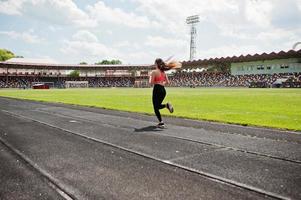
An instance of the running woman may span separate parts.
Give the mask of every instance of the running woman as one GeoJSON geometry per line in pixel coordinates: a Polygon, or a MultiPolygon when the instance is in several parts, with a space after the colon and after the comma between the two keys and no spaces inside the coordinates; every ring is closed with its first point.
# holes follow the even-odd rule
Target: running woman
{"type": "Polygon", "coordinates": [[[165,126],[164,121],[163,123],[162,118],[159,110],[164,108],[168,109],[171,114],[174,110],[172,105],[170,103],[164,104],[162,104],[163,101],[166,95],[166,91],[164,86],[169,83],[169,81],[168,76],[164,72],[172,68],[170,66],[169,68],[161,58],[159,58],[155,60],[155,63],[156,69],[152,71],[149,79],[149,83],[154,86],[153,87],[152,99],[154,111],[159,122],[157,126],[159,128],[164,128],[165,126]]]}

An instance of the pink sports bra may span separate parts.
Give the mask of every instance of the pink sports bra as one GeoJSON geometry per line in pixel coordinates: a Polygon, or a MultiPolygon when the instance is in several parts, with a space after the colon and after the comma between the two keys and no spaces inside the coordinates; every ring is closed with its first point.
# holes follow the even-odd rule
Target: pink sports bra
{"type": "Polygon", "coordinates": [[[160,72],[160,76],[156,76],[155,75],[154,80],[155,85],[157,83],[161,83],[165,81],[166,81],[166,76],[164,72],[160,72]]]}

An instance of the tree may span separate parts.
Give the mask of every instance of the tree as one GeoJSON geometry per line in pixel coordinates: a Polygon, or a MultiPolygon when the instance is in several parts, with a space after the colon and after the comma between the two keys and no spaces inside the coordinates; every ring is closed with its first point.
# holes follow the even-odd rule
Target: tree
{"type": "Polygon", "coordinates": [[[116,65],[121,64],[123,63],[119,60],[113,60],[112,59],[111,64],[116,65]]]}
{"type": "Polygon", "coordinates": [[[87,65],[89,63],[82,61],[84,62],[80,62],[80,65],[87,65]]]}
{"type": "Polygon", "coordinates": [[[15,57],[14,53],[8,50],[4,49],[0,49],[0,61],[5,61],[11,58],[15,57]]]}
{"type": "Polygon", "coordinates": [[[97,65],[112,65],[121,64],[123,63],[119,60],[110,60],[112,61],[108,60],[103,60],[100,62],[94,63],[97,65]]]}
{"type": "Polygon", "coordinates": [[[112,63],[108,60],[103,60],[101,61],[100,61],[94,64],[99,65],[108,65],[112,63]]]}
{"type": "Polygon", "coordinates": [[[111,64],[109,60],[104,60],[100,61],[94,64],[99,65],[106,65],[111,64]]]}
{"type": "Polygon", "coordinates": [[[70,72],[69,77],[78,78],[80,74],[81,73],[77,70],[74,70],[70,72]]]}

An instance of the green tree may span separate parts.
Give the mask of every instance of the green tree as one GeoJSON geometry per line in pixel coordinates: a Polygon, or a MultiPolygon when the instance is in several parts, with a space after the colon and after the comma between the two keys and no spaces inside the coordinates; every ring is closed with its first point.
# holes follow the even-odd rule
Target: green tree
{"type": "Polygon", "coordinates": [[[77,70],[74,70],[70,72],[69,77],[78,78],[80,74],[81,73],[77,70]]]}
{"type": "Polygon", "coordinates": [[[4,61],[9,59],[15,57],[14,53],[8,50],[4,49],[0,49],[0,61],[4,61]]]}
{"type": "Polygon", "coordinates": [[[106,65],[111,64],[109,60],[104,60],[100,61],[94,64],[99,65],[106,65]]]}
{"type": "Polygon", "coordinates": [[[107,64],[107,65],[112,63],[108,60],[103,60],[99,63],[102,64],[107,64]]]}
{"type": "Polygon", "coordinates": [[[84,62],[80,62],[80,65],[87,65],[89,63],[82,61],[84,62]]]}
{"type": "Polygon", "coordinates": [[[103,60],[94,64],[98,65],[112,65],[121,64],[123,63],[119,60],[113,60],[115,59],[111,60],[103,60]]]}
{"type": "Polygon", "coordinates": [[[123,63],[119,60],[111,60],[111,64],[116,65],[121,64],[123,63]]]}

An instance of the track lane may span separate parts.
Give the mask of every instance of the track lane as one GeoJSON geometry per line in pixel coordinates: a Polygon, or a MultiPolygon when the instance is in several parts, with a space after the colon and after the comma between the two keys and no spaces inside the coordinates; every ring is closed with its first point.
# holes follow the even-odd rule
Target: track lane
{"type": "MultiPolygon", "coordinates": [[[[275,188],[275,187],[270,190],[266,190],[256,186],[255,187],[249,184],[245,184],[244,181],[238,181],[234,179],[232,179],[236,177],[225,178],[225,176],[216,175],[213,173],[208,173],[192,165],[190,165],[194,167],[190,167],[184,162],[179,161],[175,162],[170,162],[172,161],[158,159],[158,158],[151,155],[146,154],[139,152],[131,150],[133,149],[124,148],[123,146],[119,146],[115,144],[109,143],[106,141],[101,140],[88,136],[84,134],[78,133],[57,127],[53,125],[43,122],[36,120],[30,119],[34,121],[43,124],[47,126],[50,126],[69,133],[75,134],[88,139],[94,141],[107,144],[121,149],[127,151],[155,160],[161,162],[166,163],[170,165],[185,169],[190,171],[195,172],[207,177],[230,184],[247,189],[253,191],[254,191],[270,196],[281,199],[287,199],[289,198],[278,193],[270,192],[276,189],[275,188]],[[185,163],[184,165],[182,164],[185,163]]],[[[253,157],[254,158],[251,157],[250,159],[257,162],[259,165],[261,161],[257,159],[259,158],[253,157]]],[[[284,190],[284,193],[289,192],[294,192],[289,190],[289,191],[284,190]]],[[[300,167],[296,167],[297,171],[300,171],[300,167]]],[[[263,180],[256,180],[260,182],[263,180]]],[[[25,116],[25,120],[30,118],[26,118],[25,116]]],[[[293,171],[293,168],[289,170],[293,171]]],[[[294,184],[292,182],[290,185],[294,184]]],[[[272,169],[272,173],[273,175],[273,171],[272,169]]],[[[293,176],[290,178],[294,178],[293,176]]],[[[294,195],[298,195],[298,193],[294,195]]],[[[275,168],[274,171],[275,173],[275,168]]],[[[270,175],[272,174],[267,174],[270,175]]]]}
{"type": "MultiPolygon", "coordinates": [[[[45,122],[50,125],[75,133],[84,134],[83,136],[88,136],[92,139],[99,139],[105,142],[109,142],[114,145],[118,145],[133,151],[157,158],[167,163],[173,163],[183,165],[194,170],[200,170],[210,175],[214,175],[238,182],[242,184],[244,183],[243,176],[234,173],[229,170],[236,167],[228,164],[229,169],[218,169],[219,165],[224,161],[218,159],[219,153],[230,153],[223,156],[233,159],[232,162],[239,162],[239,160],[244,160],[245,155],[249,155],[246,161],[254,164],[250,164],[257,167],[253,170],[245,166],[241,166],[242,168],[237,168],[238,171],[247,170],[251,171],[244,176],[247,177],[251,175],[250,180],[254,179],[257,183],[264,182],[268,187],[264,185],[258,185],[254,188],[266,188],[270,191],[276,191],[277,194],[289,194],[295,191],[286,191],[293,180],[296,187],[300,186],[300,181],[297,181],[300,170],[298,163],[294,159],[300,155],[298,148],[300,148],[298,141],[296,143],[288,138],[288,141],[280,140],[276,138],[256,138],[246,135],[218,132],[222,136],[228,140],[232,137],[240,136],[245,136],[245,138],[258,140],[263,139],[263,141],[273,142],[277,152],[282,156],[273,158],[273,155],[261,155],[257,152],[253,152],[235,148],[231,145],[226,147],[213,140],[213,143],[198,141],[200,138],[200,133],[192,134],[188,133],[189,138],[172,135],[170,130],[175,130],[179,129],[186,130],[196,129],[197,128],[182,127],[170,128],[163,131],[156,131],[149,125],[153,123],[142,119],[136,119],[132,116],[130,117],[111,114],[106,110],[106,114],[84,110],[72,109],[68,106],[61,105],[57,106],[50,106],[46,103],[26,102],[26,105],[15,103],[24,101],[15,100],[11,105],[5,108],[11,112],[22,111],[18,114],[23,114],[31,116],[37,115],[40,122],[45,122]],[[215,163],[215,167],[216,172],[212,173],[208,168],[202,168],[202,163],[196,164],[190,161],[195,160],[205,159],[209,161],[203,165],[209,166],[215,163]],[[268,185],[268,180],[261,180],[251,176],[253,172],[256,176],[271,177],[272,187],[268,185]],[[192,150],[183,148],[179,151],[178,146],[185,146],[185,143],[192,145],[197,142],[196,147],[192,150]],[[282,174],[278,178],[279,187],[275,187],[273,180],[277,180],[276,174],[282,174]],[[287,168],[290,176],[284,177],[283,172],[287,168]],[[285,155],[290,154],[294,160],[286,160],[285,155]],[[269,168],[271,164],[265,160],[271,160],[276,167],[269,168]],[[281,145],[286,143],[296,148],[294,149],[281,145]],[[288,161],[292,163],[287,166],[280,164],[288,161]],[[284,154],[278,151],[283,148],[288,153],[284,154]],[[134,127],[131,120],[134,120],[135,124],[143,128],[134,127]],[[256,168],[265,171],[258,174],[256,168]],[[226,174],[218,174],[220,170],[224,170],[226,174]],[[152,150],[152,147],[159,147],[156,152],[152,150]],[[209,159],[205,156],[218,158],[215,160],[209,159]],[[151,144],[150,146],[143,140],[149,140],[151,144]],[[116,122],[112,123],[112,119],[116,119],[116,122]],[[284,181],[290,179],[289,184],[284,181]],[[273,160],[278,159],[279,163],[273,160]],[[201,148],[197,145],[203,145],[201,148]],[[232,158],[231,155],[237,155],[232,158]],[[268,159],[260,159],[265,157],[268,159]],[[293,171],[297,172],[294,175],[293,171]],[[215,148],[208,148],[214,146],[215,148]],[[154,138],[156,134],[157,138],[154,138]],[[162,153],[166,151],[166,154],[162,153]]],[[[255,143],[245,143],[242,145],[250,145],[257,149],[261,149],[263,144],[259,144],[255,143]]],[[[206,131],[202,130],[201,135],[206,137],[206,131]]],[[[209,131],[209,136],[215,132],[209,131]]],[[[299,134],[295,134],[291,136],[294,138],[299,134]]],[[[253,186],[253,184],[245,184],[253,186]]],[[[293,186],[291,190],[295,190],[293,186]]]]}
{"type": "Polygon", "coordinates": [[[96,130],[91,130],[91,127],[96,126],[102,126],[120,129],[124,132],[130,133],[135,132],[139,132],[143,133],[148,132],[177,139],[185,140],[189,142],[194,142],[218,148],[225,148],[246,153],[282,160],[301,164],[301,146],[297,143],[273,140],[266,138],[265,139],[238,135],[229,134],[221,132],[215,132],[202,129],[189,128],[170,125],[167,131],[157,130],[153,128],[152,123],[142,120],[134,120],[121,117],[102,115],[94,115],[91,113],[79,112],[75,110],[73,111],[67,108],[67,113],[64,114],[60,113],[66,110],[55,112],[50,108],[50,111],[48,111],[37,109],[24,111],[11,111],[3,110],[4,112],[13,113],[48,123],[48,124],[57,125],[65,129],[73,128],[68,125],[70,121],[75,121],[79,123],[73,123],[74,128],[70,130],[80,130],[80,132],[88,133],[96,130]],[[91,126],[84,127],[81,123],[91,124],[91,126]],[[139,125],[139,126],[145,126],[139,129],[135,128],[139,125]],[[64,119],[59,122],[58,119],[64,119]],[[51,120],[51,115],[53,116],[51,120]]]}
{"type": "Polygon", "coordinates": [[[53,128],[24,118],[7,116],[4,119],[2,114],[2,119],[0,123],[1,137],[3,141],[20,152],[37,166],[46,171],[54,177],[64,189],[78,199],[204,199],[270,199],[267,196],[229,184],[193,173],[179,167],[154,160],[114,146],[80,136],[76,136],[72,133],[53,128]],[[4,130],[6,135],[2,134],[4,130]]]}
{"type": "Polygon", "coordinates": [[[36,200],[34,199],[44,200],[48,199],[65,200],[72,200],[72,198],[67,194],[59,187],[42,174],[30,160],[24,159],[23,155],[15,149],[6,143],[0,138],[0,158],[1,162],[0,169],[0,199],[3,200],[29,199],[36,200]]]}

